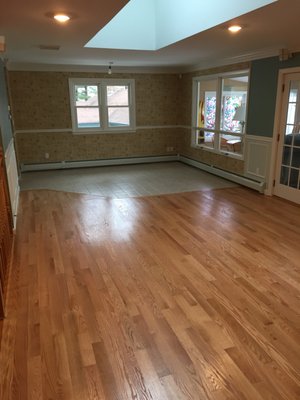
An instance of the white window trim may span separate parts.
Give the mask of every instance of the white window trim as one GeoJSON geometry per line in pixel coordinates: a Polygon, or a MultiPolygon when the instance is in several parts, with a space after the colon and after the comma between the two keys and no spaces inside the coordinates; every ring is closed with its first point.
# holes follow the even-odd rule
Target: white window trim
{"type": "Polygon", "coordinates": [[[110,79],[88,78],[69,78],[69,86],[70,104],[72,124],[72,130],[73,134],[96,134],[109,133],[111,134],[125,132],[136,132],[135,96],[135,79],[110,79]],[[96,85],[100,86],[100,93],[98,90],[99,104],[100,121],[101,127],[91,128],[80,128],[77,126],[77,122],[75,100],[75,85],[81,85],[79,84],[88,85],[96,85]],[[127,85],[129,89],[129,117],[130,125],[123,127],[118,126],[114,127],[108,127],[108,107],[106,103],[106,94],[104,89],[108,85],[127,85]]]}
{"type": "MultiPolygon", "coordinates": [[[[195,126],[195,122],[197,119],[197,100],[198,82],[215,79],[217,80],[217,92],[222,93],[221,83],[223,78],[238,77],[247,75],[248,77],[247,113],[248,113],[249,89],[249,84],[250,72],[247,68],[247,70],[242,70],[216,74],[199,76],[193,78],[192,87],[192,118],[191,141],[191,147],[222,155],[225,155],[232,158],[239,159],[243,160],[245,152],[245,143],[247,135],[246,128],[247,130],[247,123],[245,126],[245,133],[223,131],[219,129],[212,129],[195,126]],[[219,146],[220,136],[224,134],[242,137],[242,153],[235,153],[220,149],[219,146]],[[214,143],[214,147],[209,147],[204,144],[200,144],[196,143],[197,133],[200,129],[203,130],[212,132],[216,134],[217,139],[214,143]]],[[[216,118],[215,125],[220,126],[221,113],[216,113],[216,118]]],[[[217,103],[221,103],[221,95],[217,99],[217,103]]],[[[220,104],[216,106],[220,111],[220,104]]],[[[246,116],[246,123],[247,121],[247,115],[246,116]]]]}

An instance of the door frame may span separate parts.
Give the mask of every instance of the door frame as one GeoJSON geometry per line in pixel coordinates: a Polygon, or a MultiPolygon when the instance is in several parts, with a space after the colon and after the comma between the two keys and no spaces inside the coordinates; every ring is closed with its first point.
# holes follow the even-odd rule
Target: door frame
{"type": "Polygon", "coordinates": [[[281,123],[281,117],[282,105],[284,97],[284,93],[282,89],[285,79],[285,75],[295,73],[300,73],[300,65],[299,67],[285,68],[279,70],[278,78],[277,91],[275,111],[274,125],[273,132],[273,137],[271,153],[270,168],[270,179],[269,184],[265,191],[265,194],[270,195],[274,195],[274,187],[277,169],[276,170],[277,163],[279,142],[281,123]]]}

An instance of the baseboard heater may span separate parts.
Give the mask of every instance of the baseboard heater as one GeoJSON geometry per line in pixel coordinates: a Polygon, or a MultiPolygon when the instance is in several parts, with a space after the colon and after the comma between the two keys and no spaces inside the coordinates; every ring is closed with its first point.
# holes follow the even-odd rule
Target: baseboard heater
{"type": "Polygon", "coordinates": [[[125,158],[88,160],[76,161],[68,161],[54,162],[35,164],[21,164],[21,172],[31,171],[54,170],[63,169],[88,167],[109,166],[117,165],[134,164],[151,163],[158,162],[179,161],[179,155],[171,155],[169,156],[153,156],[125,158]]]}
{"type": "Polygon", "coordinates": [[[210,173],[226,179],[242,185],[258,191],[263,194],[265,187],[265,182],[258,181],[239,175],[223,170],[212,165],[205,164],[189,158],[183,156],[179,156],[179,161],[184,163],[195,167],[210,173]]]}

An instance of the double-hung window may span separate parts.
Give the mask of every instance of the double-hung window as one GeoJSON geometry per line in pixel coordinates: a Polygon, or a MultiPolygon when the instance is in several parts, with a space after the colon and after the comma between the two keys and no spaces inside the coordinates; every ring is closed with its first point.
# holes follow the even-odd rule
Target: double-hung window
{"type": "Polygon", "coordinates": [[[135,130],[135,105],[134,80],[112,79],[103,80],[103,79],[93,79],[69,78],[70,100],[73,132],[81,133],[96,132],[115,132],[135,130]]]}
{"type": "Polygon", "coordinates": [[[220,153],[230,154],[238,157],[242,157],[244,140],[246,129],[246,123],[248,92],[248,71],[243,71],[238,73],[221,75],[206,77],[196,77],[193,81],[193,109],[192,145],[220,153]]]}

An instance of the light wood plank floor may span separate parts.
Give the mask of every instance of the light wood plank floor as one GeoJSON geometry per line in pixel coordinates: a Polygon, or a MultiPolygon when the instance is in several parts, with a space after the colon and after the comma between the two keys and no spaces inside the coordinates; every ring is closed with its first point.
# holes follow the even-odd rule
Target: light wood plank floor
{"type": "Polygon", "coordinates": [[[0,358],[0,400],[279,400],[295,400],[300,398],[300,208],[276,198],[268,198],[242,187],[144,198],[108,199],[93,196],[42,190],[22,192],[12,269],[7,300],[7,317],[4,322],[0,358]]]}

